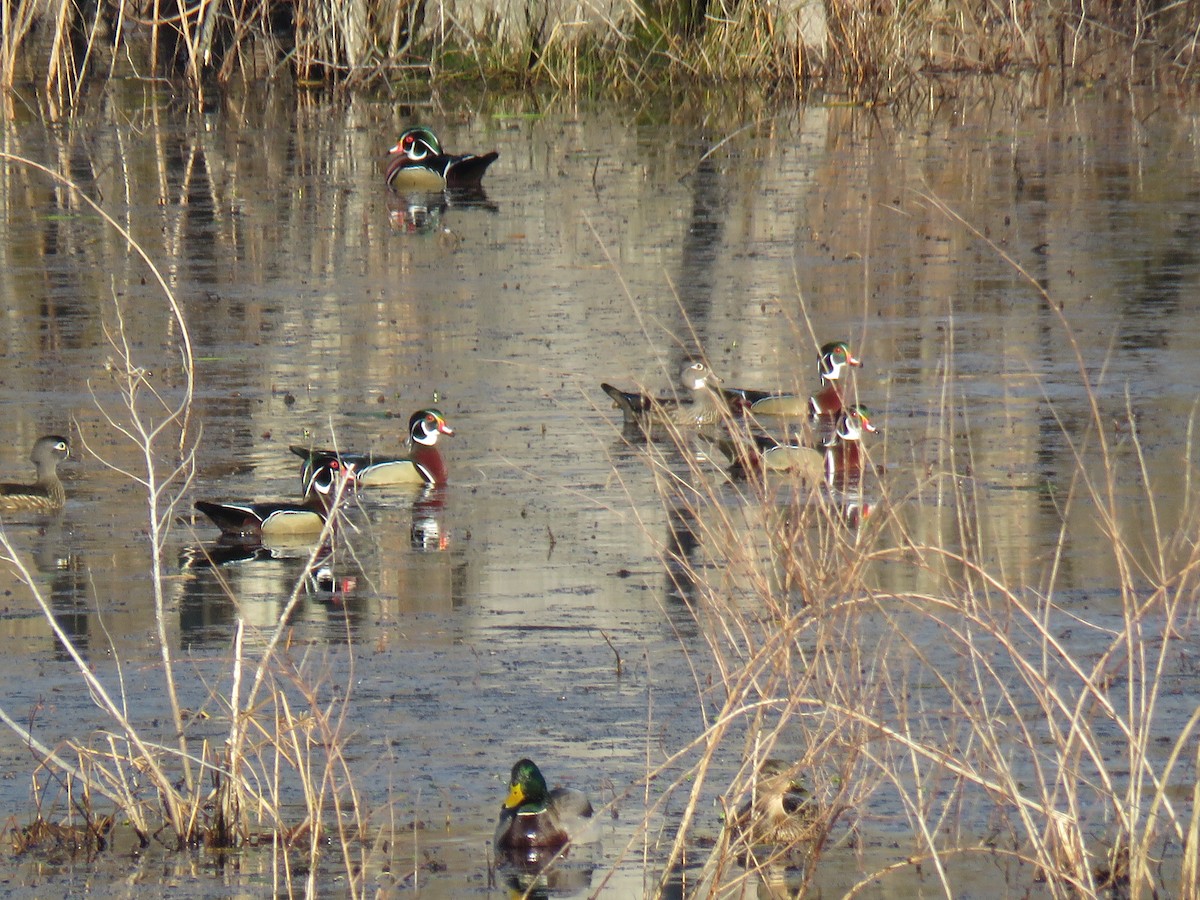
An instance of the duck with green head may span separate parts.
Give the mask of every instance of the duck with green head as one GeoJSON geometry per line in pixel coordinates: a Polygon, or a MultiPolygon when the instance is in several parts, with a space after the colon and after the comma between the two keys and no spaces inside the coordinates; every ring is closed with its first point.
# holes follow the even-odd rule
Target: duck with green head
{"type": "Polygon", "coordinates": [[[818,361],[819,390],[809,397],[796,393],[739,388],[723,388],[722,393],[732,409],[758,416],[806,417],[832,425],[844,409],[848,368],[862,368],[862,362],[852,354],[848,342],[840,340],[824,344],[819,350],[818,361]]]}
{"type": "Polygon", "coordinates": [[[559,853],[573,839],[577,837],[593,814],[592,806],[584,793],[578,790],[560,787],[549,791],[545,778],[533,760],[525,758],[515,763],[511,772],[508,794],[502,807],[494,838],[496,853],[527,862],[534,862],[559,853]]]}
{"type": "Polygon", "coordinates": [[[479,189],[486,170],[499,157],[496,151],[480,154],[446,154],[436,136],[428,127],[418,126],[404,130],[397,142],[389,151],[389,158],[385,176],[386,183],[396,190],[479,189]]]}

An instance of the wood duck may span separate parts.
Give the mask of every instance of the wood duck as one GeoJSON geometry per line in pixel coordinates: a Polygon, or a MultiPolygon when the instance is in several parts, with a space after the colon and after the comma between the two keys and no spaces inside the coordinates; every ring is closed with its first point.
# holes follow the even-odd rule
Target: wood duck
{"type": "Polygon", "coordinates": [[[762,472],[785,472],[798,475],[801,480],[811,485],[816,485],[825,481],[828,449],[820,449],[807,445],[802,435],[794,435],[783,440],[761,431],[738,435],[724,434],[705,437],[727,457],[730,463],[729,472],[732,476],[743,477],[762,472]]]}
{"type": "Polygon", "coordinates": [[[467,188],[478,188],[487,169],[499,157],[496,151],[478,155],[472,154],[452,155],[443,153],[439,140],[428,127],[412,127],[403,132],[395,146],[388,151],[390,155],[386,171],[386,184],[397,190],[431,190],[467,188]]]}
{"type": "Polygon", "coordinates": [[[862,367],[862,362],[854,357],[846,341],[835,341],[823,345],[819,350],[818,369],[821,387],[817,393],[806,399],[794,393],[732,388],[723,389],[722,393],[732,408],[759,416],[807,416],[832,422],[837,419],[844,405],[841,383],[847,367],[862,367]]]}
{"type": "Polygon", "coordinates": [[[256,502],[220,503],[200,500],[194,506],[219,527],[224,535],[255,539],[317,535],[323,530],[328,515],[342,482],[353,483],[353,468],[335,458],[318,464],[307,482],[304,498],[301,502],[256,502]]]}
{"type": "Polygon", "coordinates": [[[444,461],[436,445],[440,435],[453,435],[454,431],[446,422],[443,414],[438,409],[428,408],[413,413],[409,420],[409,431],[402,455],[392,456],[369,454],[341,453],[327,449],[315,449],[294,445],[289,448],[293,453],[305,460],[302,469],[302,480],[306,482],[310,478],[313,467],[332,460],[339,460],[346,466],[352,468],[356,486],[422,485],[447,483],[448,474],[444,461]]]}
{"type": "Polygon", "coordinates": [[[429,484],[421,488],[412,505],[412,517],[410,527],[410,546],[416,551],[445,551],[450,545],[450,534],[443,526],[442,519],[448,490],[446,484],[429,484]]]}
{"type": "Polygon", "coordinates": [[[859,487],[866,462],[866,455],[862,445],[863,433],[877,433],[878,429],[871,423],[867,407],[860,405],[853,405],[846,408],[839,418],[832,437],[826,443],[826,478],[829,486],[845,492],[859,487]]]}
{"type": "Polygon", "coordinates": [[[781,440],[767,433],[755,432],[742,435],[726,434],[709,438],[731,461],[730,472],[734,476],[762,472],[791,472],[811,485],[824,481],[828,486],[845,490],[860,483],[865,456],[861,443],[863,433],[874,433],[878,430],[870,421],[868,410],[859,404],[844,409],[829,435],[818,448],[806,444],[803,432],[781,440]]]}
{"type": "Polygon", "coordinates": [[[613,399],[615,408],[621,408],[625,426],[649,428],[655,425],[671,427],[712,425],[722,419],[724,412],[724,404],[712,387],[721,381],[702,360],[686,364],[680,374],[680,382],[693,399],[689,404],[675,397],[656,398],[642,393],[624,391],[604,382],[600,387],[613,399]]]}
{"type": "Polygon", "coordinates": [[[57,474],[57,464],[69,457],[69,445],[66,438],[56,435],[47,435],[39,438],[35,443],[29,458],[36,468],[36,480],[33,484],[5,483],[0,484],[0,511],[53,511],[61,509],[65,504],[65,490],[57,474]]]}
{"type": "Polygon", "coordinates": [[[586,794],[578,790],[560,787],[549,791],[545,780],[537,765],[527,757],[515,763],[511,772],[508,795],[502,807],[494,838],[497,853],[526,862],[536,862],[540,859],[557,854],[575,837],[594,813],[586,794]]]}
{"type": "Polygon", "coordinates": [[[777,759],[767,759],[762,762],[758,771],[754,797],[744,803],[727,823],[748,845],[775,844],[792,844],[812,834],[812,808],[810,793],[797,778],[796,767],[777,759]]]}

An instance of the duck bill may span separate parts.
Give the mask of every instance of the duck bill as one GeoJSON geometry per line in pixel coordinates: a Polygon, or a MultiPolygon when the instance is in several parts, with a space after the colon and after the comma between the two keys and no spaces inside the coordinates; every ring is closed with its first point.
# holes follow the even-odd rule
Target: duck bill
{"type": "Polygon", "coordinates": [[[852,355],[848,355],[847,360],[847,365],[853,367],[863,367],[862,361],[852,355]]]}
{"type": "Polygon", "coordinates": [[[402,144],[399,142],[387,151],[388,155],[394,155],[399,154],[403,152],[402,144]]]}
{"type": "Polygon", "coordinates": [[[438,421],[438,432],[445,435],[454,435],[454,429],[443,421],[438,421]]]}
{"type": "Polygon", "coordinates": [[[513,809],[519,807],[524,803],[525,798],[523,790],[519,784],[513,784],[510,788],[509,792],[504,803],[504,808],[513,809]]]}

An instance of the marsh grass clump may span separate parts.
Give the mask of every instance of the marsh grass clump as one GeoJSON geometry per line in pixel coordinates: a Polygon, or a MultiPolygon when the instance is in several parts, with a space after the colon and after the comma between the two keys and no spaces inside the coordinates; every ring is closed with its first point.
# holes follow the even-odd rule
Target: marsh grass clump
{"type": "MultiPolygon", "coordinates": [[[[104,724],[93,729],[74,729],[50,747],[38,736],[46,727],[36,716],[23,723],[0,707],[0,719],[36,759],[33,793],[36,813],[29,825],[12,830],[11,840],[17,851],[92,856],[108,847],[113,830],[132,833],[132,843],[143,848],[154,844],[170,850],[274,845],[282,851],[273,858],[280,877],[292,884],[300,873],[313,880],[324,855],[335,853],[352,886],[361,879],[374,834],[354,784],[354,774],[345,754],[350,692],[334,678],[325,655],[290,646],[290,620],[307,582],[300,577],[269,627],[253,629],[239,617],[228,656],[216,669],[178,655],[170,629],[165,562],[167,536],[180,522],[180,504],[196,470],[191,415],[194,365],[186,321],[161,273],[126,230],[68,180],[35,163],[10,157],[9,162],[43,173],[108,225],[144,263],[163,296],[174,339],[165,344],[165,357],[151,360],[126,330],[129,299],[116,292],[105,329],[110,357],[88,386],[108,436],[80,434],[80,442],[97,460],[137,484],[146,505],[147,563],[153,602],[152,638],[159,658],[160,690],[134,697],[125,661],[114,646],[107,655],[88,655],[65,629],[39,578],[0,529],[0,548],[11,576],[32,597],[104,724]],[[129,451],[120,457],[112,449],[114,436],[129,451]]],[[[340,484],[332,501],[330,514],[307,559],[305,577],[344,547],[333,539],[346,485],[340,484]]]]}
{"type": "MultiPolygon", "coordinates": [[[[916,441],[888,428],[865,446],[869,461],[859,497],[770,472],[731,481],[692,429],[676,428],[667,438],[641,445],[669,527],[657,550],[707,649],[692,665],[713,675],[697,686],[707,713],[699,737],[669,760],[688,772],[662,789],[685,794],[683,819],[670,838],[668,869],[694,857],[711,822],[706,800],[716,793],[728,826],[705,856],[700,896],[732,896],[751,882],[798,897],[822,885],[822,862],[831,853],[855,854],[862,885],[933,878],[949,897],[959,892],[958,861],[986,856],[1011,886],[1040,885],[1053,896],[1153,895],[1174,885],[1194,884],[1200,856],[1200,806],[1194,789],[1200,715],[1186,688],[1200,600],[1200,529],[1189,439],[1169,510],[1154,477],[1131,397],[1119,409],[1101,398],[1100,366],[1086,360],[1071,323],[1031,278],[1026,281],[1046,310],[1054,310],[1062,344],[1074,355],[1080,408],[1053,411],[1068,466],[1038,503],[1058,518],[1057,543],[1043,549],[1037,569],[1010,568],[995,543],[995,486],[987,481],[950,359],[954,328],[948,329],[943,385],[927,413],[928,431],[916,441]],[[770,836],[743,823],[757,805],[764,759],[779,759],[807,790],[803,828],[770,836]],[[1063,571],[1071,542],[1088,541],[1112,580],[1102,604],[1080,604],[1063,571]]],[[[746,422],[729,413],[719,427],[736,436],[746,422]]],[[[993,246],[1018,274],[1025,270],[993,246]]]]}

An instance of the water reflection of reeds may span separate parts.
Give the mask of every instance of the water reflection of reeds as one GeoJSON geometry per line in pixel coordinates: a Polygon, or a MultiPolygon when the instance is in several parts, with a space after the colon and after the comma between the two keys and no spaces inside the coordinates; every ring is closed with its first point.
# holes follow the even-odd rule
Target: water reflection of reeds
{"type": "MultiPolygon", "coordinates": [[[[198,344],[199,485],[242,497],[291,495],[296,469],[285,448],[308,430],[357,446],[399,446],[406,414],[439,393],[461,423],[461,442],[448,449],[454,485],[444,510],[417,509],[398,497],[365,500],[354,575],[363,578],[342,611],[310,602],[295,621],[298,637],[369,644],[377,668],[365,679],[362,722],[385,722],[398,771],[420,754],[447,753],[457,779],[470,783],[489,765],[482,748],[508,728],[507,705],[530,699],[530,742],[636,781],[647,740],[670,753],[719,702],[722,662],[707,658],[708,639],[731,621],[757,641],[809,627],[788,658],[762,666],[765,697],[816,697],[818,674],[860,690],[838,700],[896,718],[914,687],[923,733],[968,744],[955,694],[971,694],[965,646],[946,651],[962,665],[946,683],[924,666],[924,648],[948,646],[973,612],[1009,616],[974,568],[1001,571],[1087,666],[1104,661],[1101,633],[1121,627],[1120,567],[1076,478],[1077,454],[1099,478],[1090,410],[1052,307],[922,196],[935,193],[1028,264],[1075,325],[1113,449],[1116,513],[1145,587],[1188,556],[1192,349],[1184,299],[1198,277],[1187,251],[1192,200],[1176,190],[1193,160],[1174,117],[1153,114],[1137,94],[1097,106],[1030,94],[1054,113],[968,97],[915,122],[876,112],[816,106],[781,113],[696,165],[714,135],[734,131],[734,115],[699,126],[677,110],[636,124],[617,111],[450,127],[457,146],[497,143],[502,153],[489,194],[498,211],[445,208],[453,244],[393,232],[376,164],[398,118],[389,106],[254,94],[201,112],[138,93],[136,111],[122,98],[61,130],[4,126],[10,150],[61,163],[167,262],[198,344]],[[598,381],[620,378],[663,387],[697,344],[737,382],[808,389],[813,341],[801,313],[811,315],[818,338],[854,337],[867,360],[856,387],[886,430],[871,448],[878,504],[858,534],[720,486],[715,507],[662,505],[658,481],[619,439],[598,381]],[[801,542],[813,549],[807,598],[835,599],[827,631],[801,623],[805,596],[780,552],[801,542]],[[861,582],[904,603],[865,602],[838,586],[837,552],[869,548],[861,582]],[[638,674],[618,681],[596,627],[604,628],[638,674]],[[965,584],[980,609],[937,607],[965,584]],[[899,531],[914,546],[954,552],[937,558],[896,551],[899,531]],[[873,690],[853,680],[883,659],[888,670],[873,690]],[[613,273],[619,270],[647,324],[643,332],[613,273]],[[728,607],[706,606],[706,578],[719,585],[728,607]],[[1180,537],[1162,553],[1148,538],[1157,529],[1180,537]],[[458,734],[471,722],[457,750],[431,734],[458,734]]],[[[71,416],[90,436],[104,432],[88,391],[111,392],[104,332],[114,289],[159,385],[177,382],[176,334],[122,245],[69,196],[12,164],[4,169],[1,288],[12,327],[2,337],[12,446],[71,416]]],[[[146,656],[143,506],[124,481],[85,458],[71,474],[62,609],[93,650],[101,630],[126,659],[146,656]]],[[[183,642],[202,633],[219,656],[237,615],[209,586],[179,591],[183,642]]],[[[880,867],[914,775],[907,770],[859,811],[880,867]]],[[[267,625],[295,571],[261,561],[263,576],[241,584],[251,619],[267,625]]],[[[1187,656],[1167,665],[1164,722],[1186,720],[1187,656]]],[[[1027,624],[996,626],[980,657],[1047,640],[1027,624]]],[[[779,743],[818,766],[847,748],[805,744],[807,726],[781,729],[779,743]]],[[[42,659],[52,645],[44,626],[13,618],[8,635],[42,659]]],[[[1028,734],[1045,747],[1054,719],[1023,694],[1013,714],[1043,721],[1028,734]]],[[[631,839],[633,813],[613,826],[611,847],[631,839]]],[[[1028,740],[1008,721],[996,731],[1015,747],[1028,740]]],[[[733,777],[741,744],[712,773],[733,777]]],[[[974,790],[962,801],[973,817],[987,805],[974,790]]],[[[1096,732],[1119,749],[1119,728],[1109,723],[1096,732]]],[[[836,799],[839,774],[825,769],[822,785],[836,799]]],[[[1069,681],[1070,666],[1056,660],[1047,677],[1069,681]]],[[[1018,677],[1012,657],[997,668],[1001,682],[1018,677]]],[[[1032,779],[1034,759],[1023,757],[1012,770],[1032,779]]],[[[695,828],[720,830],[705,812],[695,828]]]]}

